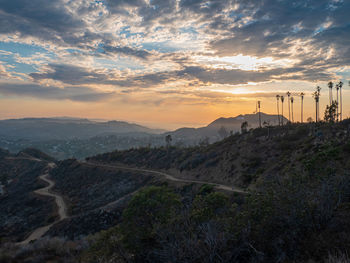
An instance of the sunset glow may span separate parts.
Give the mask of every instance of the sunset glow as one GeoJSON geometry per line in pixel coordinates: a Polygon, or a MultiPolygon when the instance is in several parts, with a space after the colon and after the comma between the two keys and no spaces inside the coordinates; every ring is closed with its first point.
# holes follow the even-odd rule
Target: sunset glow
{"type": "Polygon", "coordinates": [[[344,117],[350,116],[350,95],[347,83],[350,78],[349,42],[350,38],[349,15],[350,5],[349,1],[300,1],[294,2],[278,1],[272,9],[270,1],[263,1],[258,4],[254,1],[215,1],[164,0],[142,1],[107,0],[99,1],[89,0],[19,1],[0,1],[0,119],[25,117],[66,116],[124,120],[172,129],[183,126],[200,126],[220,117],[229,117],[254,111],[257,99],[262,101],[262,110],[267,113],[276,113],[276,94],[295,93],[296,106],[300,102],[297,94],[305,91],[305,116],[314,116],[312,93],[317,84],[321,86],[321,110],[326,106],[328,93],[327,82],[341,80],[345,83],[343,93],[344,117]]]}

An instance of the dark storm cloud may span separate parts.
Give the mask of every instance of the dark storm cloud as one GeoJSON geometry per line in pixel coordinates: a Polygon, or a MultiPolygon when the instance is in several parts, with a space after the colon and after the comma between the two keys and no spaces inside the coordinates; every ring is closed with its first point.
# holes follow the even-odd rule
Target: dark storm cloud
{"type": "Polygon", "coordinates": [[[50,86],[43,86],[33,83],[0,83],[0,93],[4,95],[17,96],[24,96],[40,98],[49,99],[62,100],[60,99],[68,100],[86,102],[97,101],[104,100],[113,95],[115,93],[107,93],[99,92],[90,88],[80,86],[59,88],[50,86]]]}

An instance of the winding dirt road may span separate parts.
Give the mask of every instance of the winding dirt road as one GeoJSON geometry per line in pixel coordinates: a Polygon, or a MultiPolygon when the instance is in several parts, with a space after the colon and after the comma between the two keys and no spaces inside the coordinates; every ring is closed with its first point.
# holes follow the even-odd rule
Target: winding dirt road
{"type": "MultiPolygon", "coordinates": [[[[59,219],[56,221],[48,225],[38,228],[32,232],[28,238],[21,242],[17,243],[19,245],[24,245],[29,243],[40,238],[55,224],[67,218],[68,218],[67,211],[67,207],[63,199],[60,195],[50,192],[50,190],[54,187],[55,183],[50,179],[48,178],[49,174],[48,172],[44,174],[39,176],[39,178],[49,184],[45,187],[34,191],[34,193],[41,195],[46,196],[54,197],[58,208],[59,219]]],[[[55,167],[55,163],[49,163],[48,166],[48,170],[55,167]]]]}
{"type": "Polygon", "coordinates": [[[133,168],[125,166],[113,165],[102,164],[91,162],[84,162],[84,163],[89,165],[98,166],[115,169],[123,170],[127,170],[145,173],[148,173],[163,177],[168,180],[171,181],[189,183],[204,184],[211,185],[219,189],[232,192],[241,193],[248,193],[242,189],[235,187],[214,183],[203,181],[197,180],[193,180],[177,178],[172,175],[163,172],[152,170],[137,168],[133,168]]]}
{"type": "MultiPolygon", "coordinates": [[[[55,182],[48,178],[49,174],[49,170],[55,167],[55,163],[48,163],[48,171],[44,174],[39,176],[40,179],[48,183],[48,186],[34,191],[34,193],[41,195],[46,196],[54,197],[58,208],[59,219],[52,223],[48,225],[38,228],[31,233],[29,237],[22,241],[16,244],[19,245],[23,245],[27,244],[44,236],[47,231],[54,225],[59,222],[69,217],[67,213],[67,207],[61,195],[54,193],[50,191],[54,186],[55,182]]],[[[89,162],[82,162],[85,164],[93,166],[98,166],[115,169],[122,170],[127,170],[136,172],[153,174],[154,175],[164,177],[166,180],[178,182],[189,183],[204,184],[211,185],[219,189],[232,192],[241,193],[245,194],[247,192],[241,189],[221,184],[214,183],[203,181],[177,178],[172,175],[163,172],[152,170],[115,165],[111,165],[89,162]]],[[[124,196],[117,200],[107,204],[99,208],[100,209],[108,210],[108,209],[128,196],[135,194],[138,190],[135,191],[124,196]]],[[[38,161],[42,160],[32,158],[29,160],[38,161]]],[[[20,158],[23,159],[30,159],[28,158],[20,158]]]]}

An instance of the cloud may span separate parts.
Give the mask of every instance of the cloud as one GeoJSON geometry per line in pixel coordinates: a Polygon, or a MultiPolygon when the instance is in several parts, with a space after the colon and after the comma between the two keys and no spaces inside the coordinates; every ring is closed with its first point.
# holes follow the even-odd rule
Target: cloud
{"type": "Polygon", "coordinates": [[[141,73],[137,74],[131,73],[128,75],[121,75],[109,70],[92,70],[88,68],[70,65],[60,64],[50,64],[46,72],[32,73],[30,75],[34,81],[39,82],[43,80],[52,80],[57,81],[71,85],[86,85],[90,84],[99,85],[111,85],[116,87],[129,88],[158,88],[165,84],[181,82],[183,86],[194,86],[222,84],[231,85],[240,85],[252,82],[258,83],[273,80],[310,80],[308,81],[320,80],[325,81],[333,77],[331,73],[326,71],[327,69],[319,66],[309,67],[302,66],[286,68],[278,68],[254,71],[243,70],[239,69],[229,69],[211,68],[199,66],[184,66],[178,70],[149,73],[141,73]]]}
{"type": "MultiPolygon", "coordinates": [[[[111,0],[97,1],[77,0],[73,1],[59,0],[46,1],[0,0],[0,34],[9,41],[22,42],[27,38],[42,46],[50,44],[57,57],[40,58],[17,56],[17,63],[37,63],[40,71],[27,74],[35,83],[40,83],[44,80],[54,80],[70,86],[106,85],[130,89],[160,87],[174,83],[180,83],[185,87],[212,85],[237,85],[275,80],[292,80],[323,81],[334,77],[339,67],[350,67],[350,30],[348,14],[350,9],[350,1],[319,0],[298,1],[254,0],[210,0],[206,1],[194,0],[111,0]],[[233,56],[242,54],[262,58],[287,59],[292,62],[283,65],[262,67],[257,70],[245,70],[234,68],[224,68],[205,61],[196,61],[191,57],[205,53],[207,57],[233,56]],[[122,73],[115,64],[121,63],[119,56],[143,69],[130,68],[122,73]],[[144,43],[164,43],[154,47],[155,51],[143,48],[144,43]],[[164,49],[167,43],[177,43],[178,49],[164,49]],[[96,62],[96,58],[105,61],[105,68],[96,62]]],[[[0,69],[2,75],[9,73],[0,69]]]]}
{"type": "Polygon", "coordinates": [[[4,95],[17,96],[25,96],[45,99],[62,100],[68,100],[86,102],[106,100],[107,99],[114,95],[114,93],[108,92],[100,92],[88,87],[76,86],[68,86],[61,88],[50,86],[43,86],[33,83],[16,83],[0,82],[0,93],[4,95]]]}
{"type": "Polygon", "coordinates": [[[150,57],[151,55],[151,53],[147,51],[143,50],[140,50],[125,46],[124,47],[118,46],[104,45],[103,48],[104,53],[108,55],[109,54],[120,54],[126,56],[130,56],[142,59],[146,59],[150,57]]]}

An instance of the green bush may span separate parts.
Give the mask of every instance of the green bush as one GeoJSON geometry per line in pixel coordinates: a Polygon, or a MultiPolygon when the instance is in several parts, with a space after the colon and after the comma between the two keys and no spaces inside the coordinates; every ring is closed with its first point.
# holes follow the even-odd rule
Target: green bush
{"type": "Polygon", "coordinates": [[[204,222],[222,217],[224,212],[227,211],[227,207],[229,206],[229,201],[228,197],[224,194],[219,192],[212,192],[205,195],[197,195],[193,202],[192,207],[191,215],[194,220],[198,222],[204,222]]]}
{"type": "Polygon", "coordinates": [[[180,198],[177,194],[174,193],[166,187],[151,186],[144,189],[139,192],[133,197],[128,206],[124,211],[122,217],[122,223],[120,224],[120,228],[122,236],[122,242],[129,251],[136,253],[141,254],[150,247],[154,246],[156,242],[155,238],[156,228],[161,227],[175,218],[181,205],[180,198]]]}

